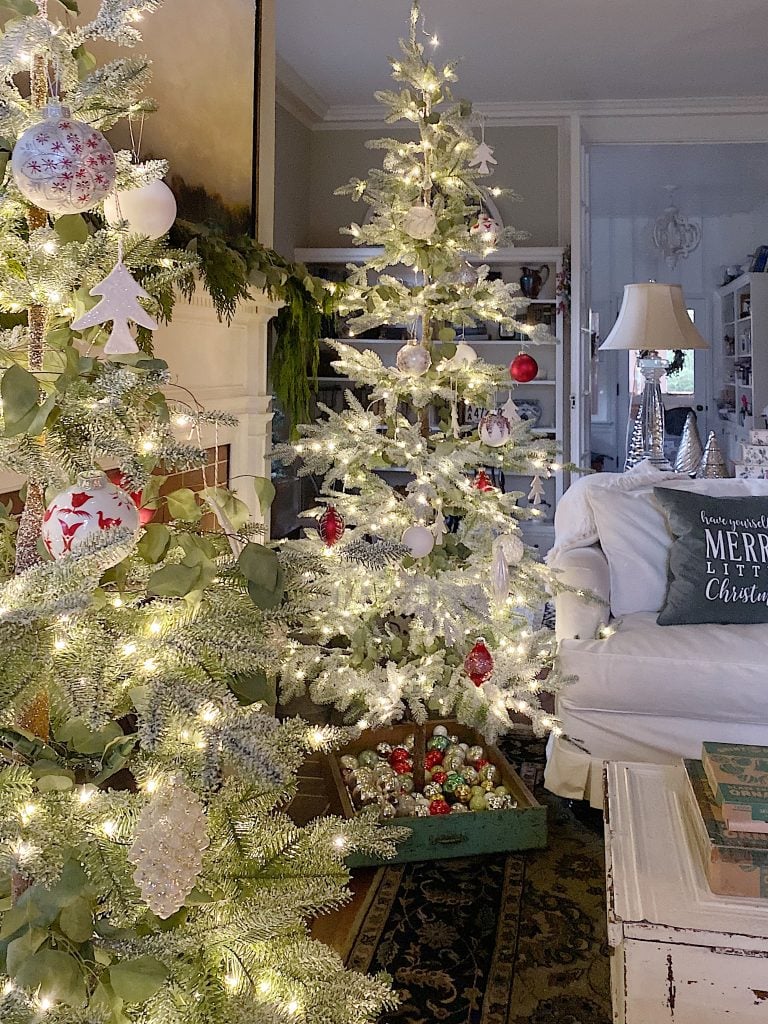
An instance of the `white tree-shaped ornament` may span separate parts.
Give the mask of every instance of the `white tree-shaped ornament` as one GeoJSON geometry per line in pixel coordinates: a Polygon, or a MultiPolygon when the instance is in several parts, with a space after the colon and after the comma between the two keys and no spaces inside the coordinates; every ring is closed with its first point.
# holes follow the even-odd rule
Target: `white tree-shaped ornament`
{"type": "Polygon", "coordinates": [[[528,499],[534,507],[540,506],[543,502],[545,494],[545,489],[543,481],[540,475],[537,474],[533,477],[530,491],[528,495],[528,499]]]}
{"type": "Polygon", "coordinates": [[[72,330],[79,331],[112,321],[113,327],[104,349],[105,355],[131,354],[140,351],[129,325],[129,321],[152,330],[157,329],[158,322],[146,312],[139,302],[139,298],[149,298],[148,294],[131,275],[122,261],[118,261],[112,272],[89,292],[94,296],[102,296],[102,300],[92,309],[72,323],[72,330]]]}

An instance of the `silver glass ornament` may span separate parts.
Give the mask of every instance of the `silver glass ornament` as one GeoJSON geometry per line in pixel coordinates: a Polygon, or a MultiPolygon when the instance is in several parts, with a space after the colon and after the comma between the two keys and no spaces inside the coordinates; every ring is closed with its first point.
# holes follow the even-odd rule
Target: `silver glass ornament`
{"type": "Polygon", "coordinates": [[[698,430],[697,421],[694,412],[690,411],[687,416],[676,457],[674,466],[675,472],[691,476],[695,476],[701,463],[703,455],[703,445],[698,430]]]}

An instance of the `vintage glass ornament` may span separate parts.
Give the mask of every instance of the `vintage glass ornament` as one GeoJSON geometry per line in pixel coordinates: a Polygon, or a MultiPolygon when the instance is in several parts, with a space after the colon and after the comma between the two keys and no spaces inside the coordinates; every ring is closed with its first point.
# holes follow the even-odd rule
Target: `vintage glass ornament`
{"type": "Polygon", "coordinates": [[[210,844],[205,809],[199,797],[179,778],[161,788],[143,808],[136,824],[133,842],[127,854],[128,861],[136,867],[133,878],[150,910],[160,918],[167,919],[180,908],[193,889],[202,868],[203,854],[210,844]]]}
{"type": "Polygon", "coordinates": [[[353,755],[342,755],[339,760],[341,766],[344,770],[349,771],[353,770],[358,767],[359,763],[357,757],[353,755]]]}
{"type": "Polygon", "coordinates": [[[429,807],[429,811],[430,815],[445,815],[451,813],[450,805],[443,799],[440,800],[436,799],[430,802],[429,807]]]}
{"type": "Polygon", "coordinates": [[[462,747],[456,743],[449,743],[449,745],[445,751],[445,756],[453,759],[457,759],[462,763],[464,762],[466,754],[462,747]]]}
{"type": "Polygon", "coordinates": [[[448,799],[454,798],[456,793],[457,788],[463,785],[461,777],[455,773],[451,773],[446,779],[443,784],[443,789],[444,793],[448,799]]]}
{"type": "Polygon", "coordinates": [[[479,421],[479,435],[482,442],[488,446],[494,448],[501,447],[509,441],[511,430],[510,421],[500,412],[488,412],[479,421]]]}
{"type": "Polygon", "coordinates": [[[474,745],[469,747],[466,753],[466,759],[470,764],[474,764],[480,759],[484,757],[484,748],[478,745],[474,745]]]}
{"type": "Polygon", "coordinates": [[[487,798],[485,793],[478,795],[473,795],[470,800],[469,807],[472,812],[480,812],[488,810],[487,798]]]}
{"type": "Polygon", "coordinates": [[[422,205],[417,205],[410,208],[403,218],[402,225],[403,231],[415,240],[426,240],[434,235],[437,225],[437,218],[431,207],[422,205]]]}
{"type": "Polygon", "coordinates": [[[496,785],[498,781],[499,773],[498,769],[495,764],[489,763],[481,768],[479,771],[480,777],[482,781],[489,781],[496,785]]]}
{"type": "Polygon", "coordinates": [[[424,761],[424,767],[431,771],[443,762],[443,753],[438,750],[431,750],[426,755],[424,761]]]}
{"type": "Polygon", "coordinates": [[[333,505],[329,505],[321,515],[318,522],[318,532],[322,540],[326,547],[331,548],[337,544],[341,539],[345,531],[345,522],[343,517],[333,505]]]}
{"type": "Polygon", "coordinates": [[[479,772],[471,765],[464,765],[461,770],[462,779],[470,786],[478,784],[479,780],[479,772]]]}
{"type": "Polygon", "coordinates": [[[514,358],[510,364],[509,371],[511,378],[520,383],[526,383],[535,379],[538,373],[539,368],[535,359],[527,353],[520,353],[514,358]]]}
{"type": "Polygon", "coordinates": [[[442,797],[442,788],[437,782],[433,782],[425,785],[423,791],[424,797],[429,800],[433,800],[439,797],[442,797]]]}
{"type": "Polygon", "coordinates": [[[379,758],[377,753],[375,750],[368,749],[361,751],[358,755],[358,762],[360,766],[373,768],[377,766],[379,762],[379,758]]]}
{"type": "Polygon", "coordinates": [[[432,771],[432,781],[437,784],[441,786],[445,783],[448,777],[448,773],[444,769],[440,768],[436,768],[436,769],[432,771]]]}
{"type": "Polygon", "coordinates": [[[112,192],[104,201],[104,218],[111,227],[116,227],[126,221],[129,233],[144,236],[155,240],[167,234],[176,220],[177,206],[172,190],[160,179],[130,190],[112,192]]]}
{"type": "Polygon", "coordinates": [[[472,487],[477,490],[484,493],[490,492],[496,490],[496,489],[486,471],[482,468],[477,471],[475,478],[472,482],[472,487]]]}
{"type": "Polygon", "coordinates": [[[464,802],[456,802],[451,807],[451,814],[460,813],[468,813],[469,809],[464,802]]]}
{"type": "MultiPolygon", "coordinates": [[[[56,560],[78,552],[85,542],[112,528],[122,527],[135,535],[139,529],[139,513],[135,503],[129,494],[109,481],[104,473],[98,471],[80,475],[75,484],[58,494],[48,506],[44,515],[41,532],[43,542],[50,555],[56,560]]],[[[114,565],[125,556],[125,552],[116,551],[114,565]]]]}
{"type": "Polygon", "coordinates": [[[474,766],[479,773],[485,766],[491,763],[484,757],[477,758],[474,763],[474,766]]]}
{"type": "Polygon", "coordinates": [[[411,774],[413,770],[413,765],[411,761],[398,760],[392,765],[392,770],[399,775],[411,774]]]}
{"type": "Polygon", "coordinates": [[[494,662],[491,653],[482,637],[480,637],[465,658],[464,669],[471,680],[477,687],[481,686],[490,679],[493,672],[494,662]]]}
{"type": "Polygon", "coordinates": [[[401,373],[410,376],[420,376],[429,370],[432,362],[429,350],[416,339],[410,339],[403,347],[398,350],[396,358],[396,364],[401,373]]]}
{"type": "Polygon", "coordinates": [[[398,797],[396,815],[399,817],[405,817],[414,816],[416,813],[416,808],[417,804],[415,798],[407,794],[405,794],[398,797]]]}
{"type": "Polygon", "coordinates": [[[420,817],[428,817],[430,813],[429,804],[427,801],[423,802],[417,801],[415,808],[415,816],[420,817]]]}
{"type": "Polygon", "coordinates": [[[43,119],[25,130],[14,145],[11,164],[14,181],[25,198],[40,208],[55,215],[78,214],[94,208],[113,189],[116,175],[115,155],[102,133],[81,121],[72,118],[69,108],[51,100],[42,110],[43,119]]]}
{"type": "Polygon", "coordinates": [[[411,794],[414,789],[414,780],[412,774],[406,774],[398,777],[398,783],[400,792],[406,794],[411,794]]]}
{"type": "Polygon", "coordinates": [[[391,764],[399,760],[408,760],[411,756],[411,752],[404,746],[400,745],[391,749],[389,756],[389,760],[391,764]]]}
{"type": "Polygon", "coordinates": [[[450,742],[448,738],[447,734],[435,734],[427,741],[427,750],[438,750],[444,752],[450,746],[450,742]]]}
{"type": "Polygon", "coordinates": [[[461,782],[454,788],[454,795],[457,800],[464,804],[468,804],[471,798],[471,787],[465,782],[461,782]]]}
{"type": "Polygon", "coordinates": [[[401,541],[408,549],[411,555],[415,558],[422,558],[428,556],[434,548],[435,544],[435,537],[431,530],[424,526],[416,524],[409,527],[405,530],[402,536],[401,541]]]}
{"type": "Polygon", "coordinates": [[[380,742],[382,743],[377,744],[376,749],[377,754],[384,759],[388,759],[392,752],[393,748],[391,744],[384,742],[380,742]]]}
{"type": "Polygon", "coordinates": [[[396,815],[396,809],[392,804],[385,800],[381,800],[379,806],[379,815],[381,819],[386,820],[394,818],[396,815]]]}
{"type": "Polygon", "coordinates": [[[415,734],[409,732],[406,736],[402,742],[402,746],[404,746],[409,752],[413,751],[415,743],[415,734]]]}

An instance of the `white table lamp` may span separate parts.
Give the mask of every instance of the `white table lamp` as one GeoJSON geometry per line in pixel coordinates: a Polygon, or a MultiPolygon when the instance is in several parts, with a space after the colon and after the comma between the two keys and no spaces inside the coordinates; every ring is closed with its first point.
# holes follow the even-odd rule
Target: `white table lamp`
{"type": "Polygon", "coordinates": [[[668,470],[673,469],[664,454],[664,413],[660,382],[669,365],[659,354],[660,350],[677,350],[706,349],[710,346],[691,321],[686,309],[681,286],[650,282],[625,285],[622,305],[613,329],[600,347],[601,351],[624,350],[637,350],[646,354],[636,362],[646,381],[634,427],[634,449],[658,468],[668,470]]]}

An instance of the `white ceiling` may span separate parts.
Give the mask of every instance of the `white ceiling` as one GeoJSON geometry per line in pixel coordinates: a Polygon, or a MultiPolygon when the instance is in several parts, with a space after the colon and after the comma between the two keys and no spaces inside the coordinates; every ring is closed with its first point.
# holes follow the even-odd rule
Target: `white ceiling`
{"type": "Polygon", "coordinates": [[[768,200],[768,144],[729,144],[725,145],[618,145],[593,147],[590,156],[590,205],[593,216],[642,215],[660,213],[667,203],[666,184],[679,186],[674,201],[687,217],[718,216],[725,211],[732,213],[750,213],[768,200]]]}
{"type": "MultiPolygon", "coordinates": [[[[762,0],[488,0],[422,0],[427,29],[440,35],[440,56],[463,58],[458,93],[479,102],[622,99],[763,95],[768,93],[768,2],[762,0]]],[[[370,104],[374,90],[390,83],[386,57],[397,52],[397,39],[406,33],[411,0],[277,0],[277,51],[329,106],[370,104]]]]}

